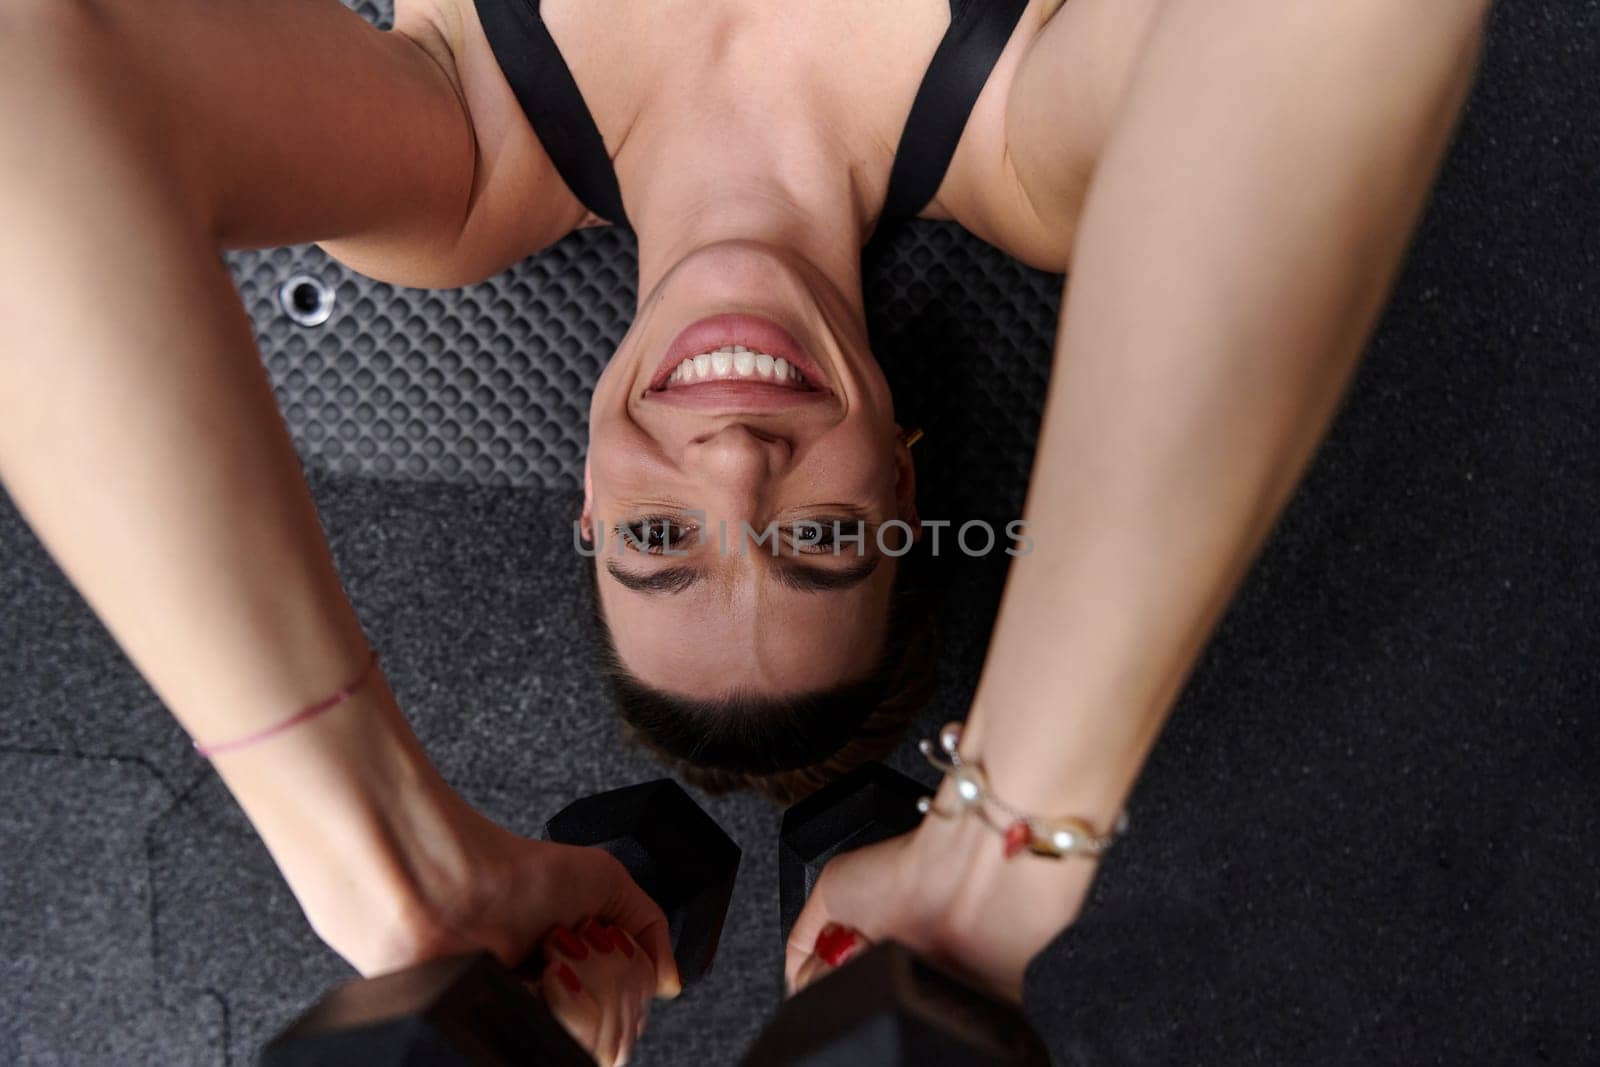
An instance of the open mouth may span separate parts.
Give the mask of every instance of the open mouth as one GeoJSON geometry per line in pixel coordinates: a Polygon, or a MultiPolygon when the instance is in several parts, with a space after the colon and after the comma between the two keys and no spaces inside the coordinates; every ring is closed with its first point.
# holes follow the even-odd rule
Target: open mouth
{"type": "Polygon", "coordinates": [[[768,353],[755,351],[741,344],[732,344],[684,358],[668,376],[662,388],[669,389],[715,380],[737,380],[758,382],[796,390],[810,390],[803,373],[782,356],[775,357],[768,353]]]}
{"type": "Polygon", "coordinates": [[[774,408],[832,397],[824,372],[786,329],[765,317],[748,314],[720,314],[696,321],[680,333],[672,342],[653,376],[647,395],[674,403],[723,406],[729,404],[774,408]]]}

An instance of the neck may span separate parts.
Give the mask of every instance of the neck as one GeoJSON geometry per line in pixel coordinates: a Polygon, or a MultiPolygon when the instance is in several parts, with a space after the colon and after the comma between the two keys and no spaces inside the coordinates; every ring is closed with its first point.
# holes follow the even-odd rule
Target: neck
{"type": "Polygon", "coordinates": [[[661,129],[633,129],[629,141],[638,145],[633,170],[647,180],[633,182],[628,210],[638,241],[640,307],[667,272],[695,250],[726,240],[757,241],[805,261],[861,314],[860,250],[873,221],[873,208],[856,178],[857,167],[841,150],[842,139],[832,125],[762,102],[743,101],[715,112],[715,121],[663,121],[661,129]],[[772,131],[773,114],[785,115],[782,132],[772,131]]]}

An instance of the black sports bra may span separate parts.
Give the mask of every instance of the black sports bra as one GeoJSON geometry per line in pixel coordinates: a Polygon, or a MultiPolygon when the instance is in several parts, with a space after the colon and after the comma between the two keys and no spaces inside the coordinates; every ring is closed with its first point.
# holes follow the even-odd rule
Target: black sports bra
{"type": "MultiPolygon", "coordinates": [[[[937,192],[980,92],[1026,7],[1027,0],[950,0],[950,24],[931,60],[911,107],[896,151],[878,231],[915,216],[937,192]]],[[[630,230],[613,165],[580,90],[540,15],[540,0],[475,0],[480,21],[503,73],[557,171],[578,199],[596,216],[630,230]]]]}

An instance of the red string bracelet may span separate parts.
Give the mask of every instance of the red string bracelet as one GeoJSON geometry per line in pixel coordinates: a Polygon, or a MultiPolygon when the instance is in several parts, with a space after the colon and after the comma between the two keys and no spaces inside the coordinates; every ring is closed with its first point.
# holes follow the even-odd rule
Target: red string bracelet
{"type": "Polygon", "coordinates": [[[323,700],[306,708],[285,720],[246,736],[210,745],[203,745],[194,741],[195,750],[208,760],[218,754],[248,747],[300,724],[334,707],[348,699],[372,674],[378,662],[378,652],[373,649],[366,665],[357,679],[323,700]]]}

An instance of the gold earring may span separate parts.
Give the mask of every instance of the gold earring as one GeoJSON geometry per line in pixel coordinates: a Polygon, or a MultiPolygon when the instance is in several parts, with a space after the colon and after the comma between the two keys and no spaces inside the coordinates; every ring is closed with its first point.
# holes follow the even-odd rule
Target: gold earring
{"type": "Polygon", "coordinates": [[[925,436],[924,432],[920,427],[907,431],[902,431],[900,438],[902,444],[909,449],[925,436]]]}

